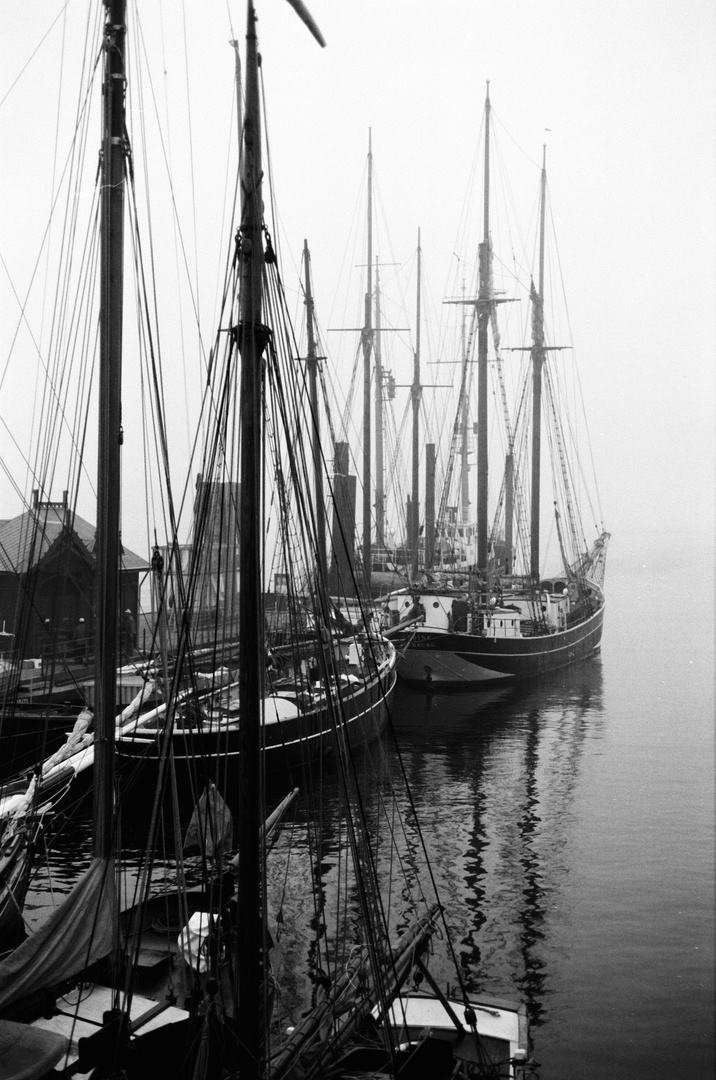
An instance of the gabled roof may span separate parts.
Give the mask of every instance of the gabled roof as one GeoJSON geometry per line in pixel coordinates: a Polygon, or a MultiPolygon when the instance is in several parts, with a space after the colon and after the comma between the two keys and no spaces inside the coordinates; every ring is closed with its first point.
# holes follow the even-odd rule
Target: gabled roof
{"type": "MultiPolygon", "coordinates": [[[[0,573],[23,574],[38,563],[59,540],[64,531],[73,537],[90,556],[94,556],[96,529],[77,514],[73,515],[61,506],[46,506],[41,504],[39,508],[27,511],[12,519],[0,521],[0,573]]],[[[150,568],[149,562],[122,546],[122,570],[127,571],[143,571],[150,568]]]]}

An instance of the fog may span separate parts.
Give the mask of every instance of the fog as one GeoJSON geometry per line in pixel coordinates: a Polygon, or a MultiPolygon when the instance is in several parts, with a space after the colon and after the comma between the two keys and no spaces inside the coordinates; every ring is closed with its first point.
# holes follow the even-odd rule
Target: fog
{"type": "MultiPolygon", "coordinates": [[[[324,331],[360,316],[360,292],[350,313],[339,288],[354,257],[345,247],[358,218],[370,128],[382,217],[390,225],[375,253],[387,264],[412,260],[419,228],[436,320],[454,268],[455,241],[479,141],[487,79],[501,144],[524,168],[511,181],[519,213],[532,213],[544,141],[547,145],[549,184],[606,525],[613,535],[613,559],[674,559],[701,548],[712,558],[714,518],[715,215],[716,17],[711,0],[677,4],[656,0],[599,3],[446,0],[442,5],[421,0],[311,0],[309,7],[327,41],[321,50],[284,0],[258,0],[259,33],[283,275],[300,313],[296,280],[304,237],[311,246],[317,312],[324,331]]],[[[161,4],[154,1],[129,6],[149,62],[141,75],[142,97],[131,97],[129,125],[137,132],[140,108],[165,120],[172,142],[133,142],[136,169],[151,158],[160,190],[152,209],[159,236],[153,255],[163,268],[159,300],[166,303],[164,364],[171,409],[170,445],[177,474],[187,467],[194,398],[215,320],[235,156],[234,58],[229,39],[245,37],[243,6],[216,0],[161,4]],[[194,308],[199,312],[203,345],[199,345],[194,308]]],[[[45,379],[38,359],[51,335],[52,294],[38,285],[51,260],[42,243],[69,125],[73,124],[87,4],[82,0],[5,0],[0,9],[0,62],[2,383],[0,387],[0,519],[18,514],[35,483],[21,459],[30,457],[32,398],[45,379]],[[34,275],[34,301],[20,317],[34,275]]],[[[147,551],[146,501],[139,497],[142,452],[137,385],[125,360],[124,538],[130,548],[147,551]]],[[[330,356],[338,381],[348,382],[352,355],[330,356]]],[[[58,471],[55,499],[65,485],[58,471]]],[[[80,510],[93,521],[91,502],[80,510]]],[[[96,171],[96,150],[86,172],[96,171]]]]}

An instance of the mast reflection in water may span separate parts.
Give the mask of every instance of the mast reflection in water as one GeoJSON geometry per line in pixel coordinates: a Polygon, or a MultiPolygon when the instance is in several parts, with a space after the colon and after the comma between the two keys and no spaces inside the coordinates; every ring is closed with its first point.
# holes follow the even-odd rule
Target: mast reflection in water
{"type": "Polygon", "coordinates": [[[527,1002],[531,1024],[538,1026],[547,1020],[550,994],[550,956],[559,950],[560,922],[564,915],[561,890],[569,871],[569,846],[572,809],[585,737],[598,738],[603,725],[601,663],[596,658],[523,688],[486,695],[424,695],[403,691],[395,705],[395,722],[403,760],[439,880],[441,896],[457,934],[462,973],[469,990],[511,994],[527,1002]]]}

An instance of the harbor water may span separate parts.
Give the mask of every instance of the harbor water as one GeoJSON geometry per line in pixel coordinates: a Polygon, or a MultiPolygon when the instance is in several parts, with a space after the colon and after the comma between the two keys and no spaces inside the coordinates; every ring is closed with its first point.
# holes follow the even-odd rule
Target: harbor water
{"type": "MultiPolygon", "coordinates": [[[[534,1053],[542,1080],[672,1080],[713,1076],[714,1060],[714,634],[710,600],[697,615],[683,582],[698,571],[669,561],[628,563],[615,550],[607,574],[608,607],[601,655],[547,679],[498,694],[428,695],[398,687],[393,716],[395,739],[386,734],[386,767],[406,772],[466,988],[525,1001],[531,1018],[534,1053]]],[[[39,862],[27,906],[29,923],[37,925],[85,865],[90,846],[90,809],[76,826],[62,832],[48,858],[53,874],[52,895],[45,865],[39,862]]],[[[277,972],[287,997],[306,975],[300,945],[284,953],[277,972]]],[[[451,979],[445,946],[438,942],[431,967],[440,982],[451,979]]],[[[301,917],[299,899],[284,911],[284,938],[301,917]]],[[[327,851],[324,872],[329,876],[332,853],[327,851]]]]}

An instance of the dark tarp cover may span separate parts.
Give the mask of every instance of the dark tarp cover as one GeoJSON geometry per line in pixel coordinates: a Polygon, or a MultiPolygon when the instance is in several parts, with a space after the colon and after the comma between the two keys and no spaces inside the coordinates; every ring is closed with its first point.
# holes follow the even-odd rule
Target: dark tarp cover
{"type": "Polygon", "coordinates": [[[94,859],[87,871],[72,892],[44,923],[0,964],[0,1009],[43,989],[53,987],[76,974],[111,951],[117,911],[114,866],[114,860],[94,859]]]}

